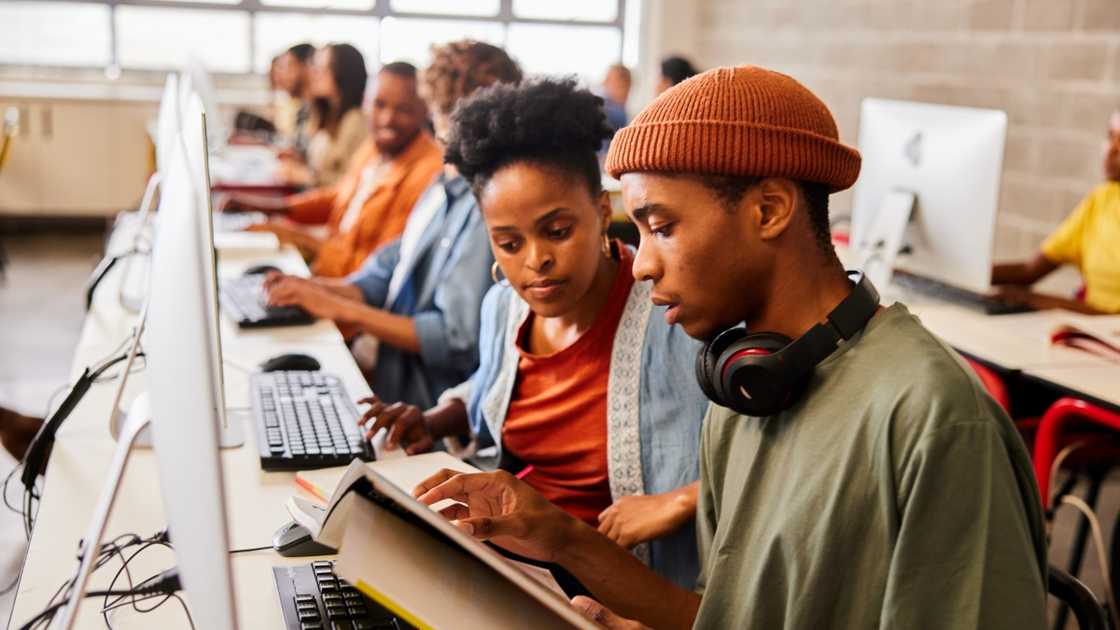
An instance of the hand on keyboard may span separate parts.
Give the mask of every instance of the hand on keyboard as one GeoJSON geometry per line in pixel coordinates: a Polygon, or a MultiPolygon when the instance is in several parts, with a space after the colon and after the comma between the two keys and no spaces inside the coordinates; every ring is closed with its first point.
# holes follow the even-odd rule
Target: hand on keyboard
{"type": "Polygon", "coordinates": [[[289,275],[282,275],[278,278],[266,278],[267,303],[271,306],[299,306],[315,317],[334,320],[344,319],[354,305],[352,301],[337,295],[308,279],[289,275]]]}
{"type": "Polygon", "coordinates": [[[434,439],[419,407],[398,402],[393,404],[384,403],[376,394],[367,398],[359,399],[359,403],[370,405],[358,422],[361,426],[372,420],[372,423],[366,426],[365,439],[369,440],[383,428],[388,431],[383,447],[388,450],[396,449],[399,445],[403,445],[407,454],[413,455],[430,451],[434,444],[434,439]]]}

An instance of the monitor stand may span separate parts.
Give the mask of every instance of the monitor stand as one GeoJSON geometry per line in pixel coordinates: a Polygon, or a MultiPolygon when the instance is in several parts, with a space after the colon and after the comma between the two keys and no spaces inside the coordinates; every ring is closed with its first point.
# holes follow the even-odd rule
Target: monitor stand
{"type": "MultiPolygon", "coordinates": [[[[147,392],[143,392],[138,395],[127,411],[119,407],[113,410],[110,427],[112,435],[119,442],[128,418],[138,414],[145,417],[151,417],[147,392]]],[[[236,448],[242,446],[246,440],[242,423],[229,418],[229,414],[227,410],[227,421],[219,425],[219,448],[236,448]]],[[[136,448],[152,448],[150,430],[142,430],[132,438],[132,446],[136,448]]]]}
{"type": "Polygon", "coordinates": [[[916,197],[914,193],[900,190],[893,190],[885,195],[873,223],[855,246],[862,269],[872,283],[882,291],[889,287],[894,273],[896,260],[903,246],[906,232],[915,207],[916,197]]]}

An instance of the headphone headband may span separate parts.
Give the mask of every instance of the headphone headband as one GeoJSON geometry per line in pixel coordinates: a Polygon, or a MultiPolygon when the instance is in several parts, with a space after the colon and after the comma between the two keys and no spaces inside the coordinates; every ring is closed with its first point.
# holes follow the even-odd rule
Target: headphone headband
{"type": "Polygon", "coordinates": [[[821,362],[833,353],[843,342],[851,339],[863,329],[878,309],[879,303],[879,294],[866,276],[861,271],[851,271],[847,273],[854,285],[852,292],[829,313],[825,322],[819,323],[781,350],[766,357],[766,361],[774,361],[774,367],[790,379],[798,379],[808,374],[821,362]]]}

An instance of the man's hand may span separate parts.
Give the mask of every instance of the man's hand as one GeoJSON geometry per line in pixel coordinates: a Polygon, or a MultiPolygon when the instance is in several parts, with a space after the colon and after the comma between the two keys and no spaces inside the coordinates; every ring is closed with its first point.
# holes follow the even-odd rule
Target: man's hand
{"type": "Polygon", "coordinates": [[[649,627],[637,621],[623,618],[593,599],[585,596],[577,596],[571,600],[572,606],[579,612],[590,620],[609,630],[649,630],[649,627]]]}
{"type": "Polygon", "coordinates": [[[266,277],[264,285],[267,294],[268,304],[274,306],[299,306],[315,317],[338,321],[346,319],[346,315],[354,305],[349,301],[307,279],[273,272],[266,277]]]}
{"type": "Polygon", "coordinates": [[[366,431],[365,436],[367,440],[373,437],[383,427],[388,431],[384,444],[385,449],[392,450],[403,444],[407,454],[413,455],[430,451],[435,443],[422,412],[418,406],[401,403],[387,404],[375,395],[366,398],[361,399],[357,402],[371,405],[358,421],[358,425],[365,425],[368,421],[373,420],[372,424],[366,431]]]}
{"type": "Polygon", "coordinates": [[[586,526],[554,505],[527,484],[505,471],[470,474],[444,469],[420,483],[412,492],[422,504],[431,505],[445,499],[460,502],[443,510],[442,514],[465,532],[481,540],[488,540],[519,555],[546,562],[555,562],[577,528],[586,526]]]}
{"type": "Polygon", "coordinates": [[[695,515],[695,498],[677,491],[655,495],[638,495],[621,497],[599,515],[599,524],[598,531],[628,550],[638,544],[666,536],[675,531],[695,515]]]}

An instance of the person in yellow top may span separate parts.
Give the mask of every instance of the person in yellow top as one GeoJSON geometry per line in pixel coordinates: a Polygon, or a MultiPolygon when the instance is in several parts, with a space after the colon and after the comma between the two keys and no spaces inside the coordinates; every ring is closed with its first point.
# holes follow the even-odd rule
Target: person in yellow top
{"type": "Polygon", "coordinates": [[[1001,286],[1000,296],[1011,301],[1022,302],[1038,308],[1062,308],[1091,313],[1120,313],[1120,109],[1111,115],[1103,164],[1106,181],[1093,189],[1072,213],[1042,245],[1041,250],[1032,261],[994,265],[991,283],[1001,286]],[[1085,287],[1084,302],[1031,292],[1030,286],[1063,264],[1074,264],[1080,269],[1085,287]]]}

